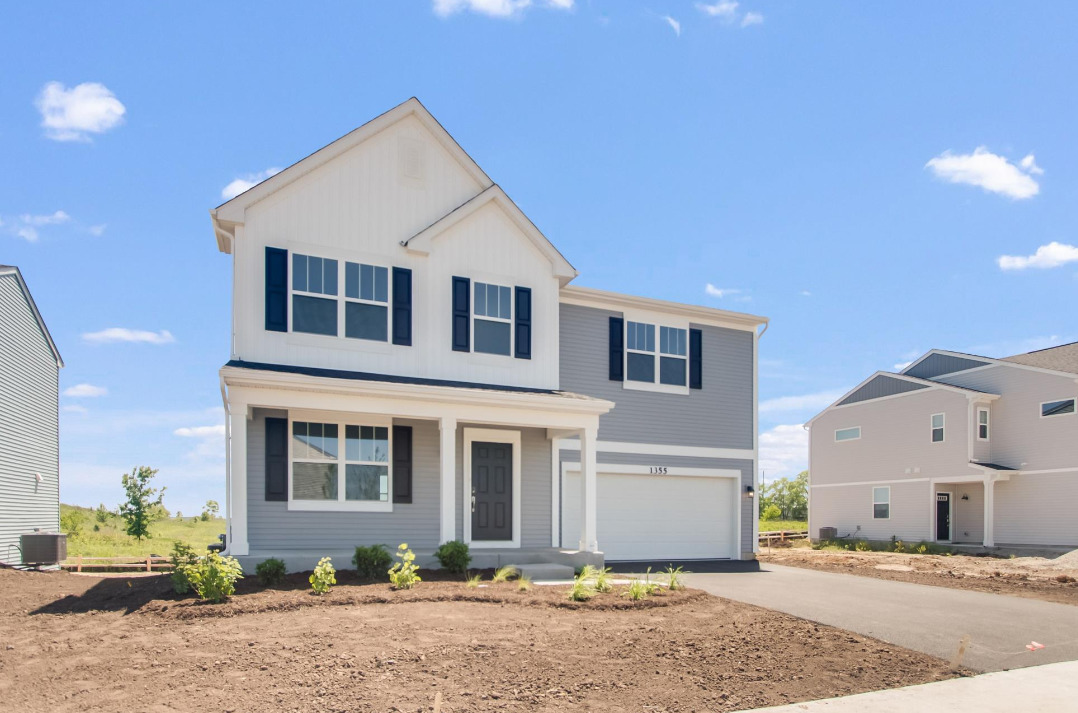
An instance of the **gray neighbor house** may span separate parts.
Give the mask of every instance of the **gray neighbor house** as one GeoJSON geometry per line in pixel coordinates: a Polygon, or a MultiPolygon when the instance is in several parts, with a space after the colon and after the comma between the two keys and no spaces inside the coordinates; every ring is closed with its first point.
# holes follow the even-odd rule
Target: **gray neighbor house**
{"type": "Polygon", "coordinates": [[[21,565],[20,536],[37,530],[57,532],[59,528],[59,475],[58,378],[63,362],[19,269],[13,266],[0,265],[0,563],[21,565]]]}

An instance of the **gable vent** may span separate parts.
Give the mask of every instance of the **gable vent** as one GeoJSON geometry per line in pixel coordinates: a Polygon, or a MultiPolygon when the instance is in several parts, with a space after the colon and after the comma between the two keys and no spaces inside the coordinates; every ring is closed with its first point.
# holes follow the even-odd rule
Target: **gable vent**
{"type": "Polygon", "coordinates": [[[424,177],[424,148],[423,143],[415,139],[405,138],[400,138],[398,144],[399,172],[402,177],[421,181],[424,177]]]}

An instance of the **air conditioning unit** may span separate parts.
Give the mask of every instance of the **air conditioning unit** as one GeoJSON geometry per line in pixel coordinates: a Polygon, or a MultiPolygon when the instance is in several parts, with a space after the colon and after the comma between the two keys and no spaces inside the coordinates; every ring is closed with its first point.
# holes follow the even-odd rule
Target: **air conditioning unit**
{"type": "Polygon", "coordinates": [[[819,530],[819,540],[831,540],[836,539],[838,535],[838,531],[836,527],[821,527],[819,530]]]}
{"type": "Polygon", "coordinates": [[[37,532],[21,535],[22,560],[24,565],[55,565],[67,559],[67,534],[58,533],[37,532]]]}

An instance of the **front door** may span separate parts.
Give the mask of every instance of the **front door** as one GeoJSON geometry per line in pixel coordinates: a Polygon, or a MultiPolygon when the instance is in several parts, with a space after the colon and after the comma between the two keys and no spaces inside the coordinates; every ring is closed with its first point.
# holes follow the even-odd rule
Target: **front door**
{"type": "Polygon", "coordinates": [[[951,525],[950,518],[950,493],[936,493],[936,539],[942,541],[951,541],[950,529],[951,525]]]}
{"type": "Polygon", "coordinates": [[[512,445],[507,443],[473,442],[471,458],[472,468],[472,526],[471,535],[473,541],[508,541],[513,539],[513,525],[512,521],[513,505],[512,445]]]}

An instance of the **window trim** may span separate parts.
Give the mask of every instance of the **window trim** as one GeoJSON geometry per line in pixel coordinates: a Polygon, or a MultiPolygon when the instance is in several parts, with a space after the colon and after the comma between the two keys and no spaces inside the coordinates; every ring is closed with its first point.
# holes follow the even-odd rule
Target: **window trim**
{"type": "MultiPolygon", "coordinates": [[[[287,511],[385,512],[393,512],[393,425],[391,417],[360,414],[336,414],[296,410],[289,411],[287,431],[288,445],[288,488],[287,511]],[[314,462],[336,462],[338,466],[338,496],[336,500],[296,500],[293,496],[293,465],[295,461],[293,449],[293,423],[298,421],[338,425],[338,458],[334,461],[309,461],[314,462]],[[377,501],[345,500],[346,477],[347,465],[345,438],[346,428],[350,426],[365,426],[386,427],[389,449],[386,465],[388,482],[387,498],[385,502],[377,501]]],[[[309,462],[303,458],[300,462],[309,462]]]]}
{"type": "Polygon", "coordinates": [[[690,323],[686,320],[681,320],[659,313],[650,313],[635,311],[622,312],[622,338],[624,347],[622,351],[622,388],[626,389],[685,395],[691,394],[689,383],[689,339],[690,323]],[[630,348],[628,338],[629,322],[649,324],[655,327],[655,350],[651,352],[630,348]],[[628,358],[629,353],[647,354],[654,357],[654,382],[649,382],[629,379],[628,358]],[[669,358],[682,359],[685,363],[685,385],[661,384],[661,359],[664,355],[669,358]],[[686,338],[686,355],[662,354],[661,349],[661,331],[663,327],[685,331],[686,338]]]}
{"type": "Polygon", "coordinates": [[[990,409],[985,406],[978,406],[976,409],[975,421],[976,435],[976,440],[983,442],[989,442],[991,433],[991,418],[990,409]],[[980,416],[983,412],[986,416],[984,424],[980,423],[980,416]],[[985,428],[985,436],[981,437],[981,428],[982,424],[985,428]]]}
{"type": "Polygon", "coordinates": [[[836,443],[840,443],[858,440],[861,439],[862,432],[860,426],[853,426],[849,427],[839,428],[835,430],[834,438],[836,443]],[[857,433],[856,437],[841,439],[838,436],[839,432],[844,431],[850,431],[856,429],[857,433]]]}
{"type": "Polygon", "coordinates": [[[873,486],[870,490],[870,498],[872,507],[871,512],[873,520],[890,520],[891,492],[891,485],[886,485],[884,486],[873,486]],[[887,506],[887,517],[876,517],[875,505],[885,505],[887,506]],[[886,502],[876,502],[876,490],[887,490],[886,502]]]}
{"type": "Polygon", "coordinates": [[[930,444],[945,443],[946,441],[946,413],[935,413],[930,416],[930,444]],[[942,432],[942,437],[940,441],[933,440],[934,432],[938,427],[942,432]],[[942,425],[939,427],[934,426],[934,420],[936,416],[940,416],[943,421],[942,425]]]}
{"type": "Polygon", "coordinates": [[[1041,419],[1050,418],[1056,418],[1062,416],[1074,416],[1078,411],[1078,397],[1062,397],[1064,398],[1053,399],[1040,403],[1039,408],[1039,414],[1041,419]],[[1074,403],[1075,409],[1068,413],[1052,414],[1044,415],[1044,407],[1046,404],[1069,401],[1074,403]]]}
{"type": "Polygon", "coordinates": [[[470,316],[470,353],[478,354],[496,358],[506,357],[513,358],[516,335],[516,294],[514,285],[505,285],[497,282],[474,278],[470,278],[469,308],[470,316]],[[494,286],[500,289],[509,289],[510,317],[506,318],[483,315],[478,315],[476,311],[476,302],[475,295],[476,289],[479,284],[487,286],[494,286]],[[504,354],[476,350],[476,320],[509,324],[509,333],[508,352],[504,354]]]}

